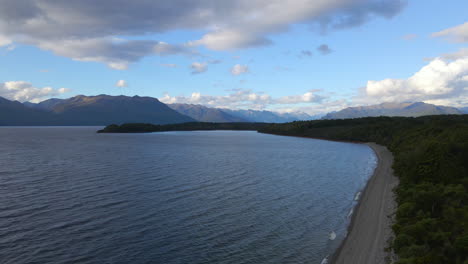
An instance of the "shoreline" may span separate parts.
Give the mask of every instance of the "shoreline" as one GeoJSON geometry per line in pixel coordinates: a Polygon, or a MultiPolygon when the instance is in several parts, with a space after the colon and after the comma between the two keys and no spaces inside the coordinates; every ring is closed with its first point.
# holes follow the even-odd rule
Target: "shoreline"
{"type": "Polygon", "coordinates": [[[282,136],[289,136],[346,143],[355,144],[364,144],[370,147],[377,157],[377,165],[373,173],[362,190],[358,202],[353,209],[353,213],[349,224],[347,228],[347,234],[339,246],[328,258],[328,263],[335,264],[348,264],[352,263],[367,264],[382,264],[393,263],[395,256],[385,250],[389,245],[389,240],[393,238],[393,232],[391,228],[397,206],[393,190],[399,183],[398,178],[394,175],[392,167],[393,163],[393,154],[384,146],[371,142],[366,142],[338,140],[306,136],[286,135],[270,133],[265,133],[268,134],[282,136]]]}
{"type": "Polygon", "coordinates": [[[363,143],[371,147],[378,159],[377,164],[373,174],[361,192],[361,196],[356,205],[349,225],[347,229],[347,235],[329,259],[329,263],[337,264],[346,263],[374,264],[379,263],[387,263],[391,259],[390,252],[386,252],[385,249],[388,245],[388,241],[392,236],[391,224],[393,220],[389,216],[393,215],[396,208],[396,204],[392,189],[398,185],[398,179],[394,176],[392,168],[393,160],[393,156],[389,150],[385,147],[374,143],[363,143]]]}

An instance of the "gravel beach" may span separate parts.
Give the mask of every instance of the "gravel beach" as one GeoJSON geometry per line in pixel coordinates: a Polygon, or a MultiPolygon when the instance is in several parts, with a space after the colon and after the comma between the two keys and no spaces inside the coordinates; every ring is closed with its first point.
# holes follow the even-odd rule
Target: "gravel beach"
{"type": "Polygon", "coordinates": [[[393,174],[392,165],[393,161],[393,157],[391,153],[386,147],[372,143],[367,143],[374,151],[378,158],[378,163],[373,175],[370,179],[361,197],[360,201],[356,208],[349,228],[348,235],[331,259],[331,263],[340,264],[373,264],[388,263],[389,253],[384,250],[388,245],[388,240],[392,236],[391,225],[392,220],[391,216],[394,212],[396,208],[396,204],[392,190],[398,184],[398,180],[393,174]]]}

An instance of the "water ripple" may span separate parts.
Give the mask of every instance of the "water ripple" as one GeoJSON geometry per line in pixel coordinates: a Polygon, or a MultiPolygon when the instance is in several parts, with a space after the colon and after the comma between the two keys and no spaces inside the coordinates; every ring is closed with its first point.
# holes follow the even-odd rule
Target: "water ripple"
{"type": "Polygon", "coordinates": [[[251,132],[210,131],[204,132],[178,132],[153,134],[105,135],[93,133],[97,128],[0,128],[0,136],[4,141],[0,155],[0,256],[2,263],[213,263],[318,263],[335,249],[345,234],[351,208],[356,204],[355,198],[374,168],[376,160],[370,148],[361,145],[265,135],[251,132]],[[327,238],[332,229],[338,236],[333,242],[327,238]]]}

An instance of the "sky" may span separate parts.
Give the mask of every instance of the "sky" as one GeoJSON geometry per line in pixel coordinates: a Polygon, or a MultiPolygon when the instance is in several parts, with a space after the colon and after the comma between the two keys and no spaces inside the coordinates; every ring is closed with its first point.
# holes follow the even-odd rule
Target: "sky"
{"type": "Polygon", "coordinates": [[[314,115],[353,106],[378,104],[384,102],[422,102],[458,107],[468,107],[468,2],[464,0],[433,1],[411,0],[183,0],[162,1],[142,0],[84,0],[76,1],[54,0],[0,0],[0,96],[12,100],[38,102],[51,98],[67,98],[77,95],[96,95],[100,94],[155,97],[165,103],[187,103],[235,109],[260,109],[284,112],[301,111],[314,115]]]}

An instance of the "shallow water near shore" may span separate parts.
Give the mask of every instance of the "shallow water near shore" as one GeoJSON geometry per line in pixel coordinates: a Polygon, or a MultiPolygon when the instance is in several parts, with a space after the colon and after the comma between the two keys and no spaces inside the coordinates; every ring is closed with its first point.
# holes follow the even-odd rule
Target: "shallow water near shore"
{"type": "Polygon", "coordinates": [[[324,257],[333,253],[345,236],[352,208],[357,202],[356,198],[375,168],[377,160],[372,150],[366,145],[262,134],[254,132],[226,131],[170,132],[145,134],[96,134],[97,127],[39,127],[33,128],[5,127],[0,129],[1,146],[0,159],[0,258],[3,263],[283,263],[321,263],[324,257]],[[332,231],[337,237],[333,240],[329,239],[332,231]]]}

